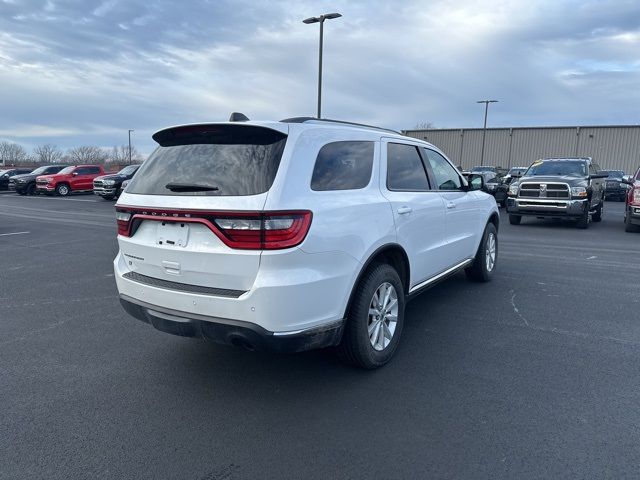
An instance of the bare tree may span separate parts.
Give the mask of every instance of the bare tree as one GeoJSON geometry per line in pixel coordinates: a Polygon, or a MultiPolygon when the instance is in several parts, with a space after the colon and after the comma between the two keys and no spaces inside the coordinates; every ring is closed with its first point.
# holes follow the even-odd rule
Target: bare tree
{"type": "Polygon", "coordinates": [[[35,161],[39,163],[45,164],[49,164],[59,162],[62,157],[62,153],[59,148],[55,145],[51,144],[46,144],[35,147],[33,151],[35,161]]]}
{"type": "Polygon", "coordinates": [[[7,164],[14,165],[28,161],[28,156],[26,150],[20,145],[16,143],[7,141],[2,141],[0,144],[0,161],[3,167],[7,164]]]}
{"type": "Polygon", "coordinates": [[[414,130],[424,130],[433,129],[435,128],[435,124],[433,122],[427,121],[423,121],[419,122],[415,125],[414,130]]]}
{"type": "Polygon", "coordinates": [[[69,149],[64,157],[65,161],[75,164],[88,164],[105,163],[108,158],[107,152],[101,148],[96,146],[80,146],[69,149]]]}
{"type": "MultiPolygon", "coordinates": [[[[111,151],[108,160],[111,163],[117,164],[121,165],[129,163],[129,149],[128,145],[123,145],[119,146],[114,146],[111,151]]],[[[131,149],[131,163],[139,163],[142,159],[142,157],[134,146],[132,144],[131,149]]]]}

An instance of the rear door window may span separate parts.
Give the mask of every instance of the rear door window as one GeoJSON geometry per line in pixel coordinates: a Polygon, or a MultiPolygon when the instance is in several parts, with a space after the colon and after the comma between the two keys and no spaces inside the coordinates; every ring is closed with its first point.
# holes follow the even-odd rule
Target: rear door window
{"type": "Polygon", "coordinates": [[[159,132],[153,137],[160,145],[140,168],[127,187],[127,193],[153,195],[184,196],[243,196],[260,194],[268,191],[272,184],[278,169],[287,137],[284,133],[262,127],[247,125],[202,125],[176,128],[159,132]]]}
{"type": "Polygon", "coordinates": [[[339,190],[362,189],[368,185],[371,177],[374,151],[374,142],[368,141],[343,141],[326,144],[319,151],[314,168],[311,183],[312,190],[319,191],[339,190]]]}

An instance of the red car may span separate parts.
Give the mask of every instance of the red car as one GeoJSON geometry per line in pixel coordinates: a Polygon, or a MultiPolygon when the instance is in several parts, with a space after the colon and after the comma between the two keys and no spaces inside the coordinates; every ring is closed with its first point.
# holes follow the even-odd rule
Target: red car
{"type": "Polygon", "coordinates": [[[630,232],[635,232],[640,231],[640,167],[633,177],[625,177],[625,182],[631,185],[626,198],[625,215],[625,231],[630,232]]]}
{"type": "Polygon", "coordinates": [[[36,179],[36,187],[38,192],[42,192],[50,195],[54,193],[61,196],[66,196],[73,192],[92,191],[94,178],[105,174],[104,168],[100,165],[79,165],[75,166],[68,166],[56,174],[39,176],[36,179]]]}

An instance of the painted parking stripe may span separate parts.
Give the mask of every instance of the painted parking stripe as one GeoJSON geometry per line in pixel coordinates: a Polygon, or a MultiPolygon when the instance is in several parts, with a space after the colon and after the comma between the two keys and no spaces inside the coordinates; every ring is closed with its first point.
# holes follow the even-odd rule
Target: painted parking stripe
{"type": "Polygon", "coordinates": [[[24,232],[16,232],[0,234],[0,236],[9,236],[14,235],[27,234],[31,232],[26,231],[24,232]]]}

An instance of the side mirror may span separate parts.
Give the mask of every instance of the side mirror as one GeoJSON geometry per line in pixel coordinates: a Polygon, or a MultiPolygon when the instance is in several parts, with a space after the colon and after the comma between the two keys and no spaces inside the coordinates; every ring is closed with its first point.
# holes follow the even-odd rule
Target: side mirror
{"type": "Polygon", "coordinates": [[[622,182],[627,184],[631,185],[634,183],[633,180],[633,176],[631,175],[624,175],[622,178],[622,182]]]}
{"type": "Polygon", "coordinates": [[[469,174],[467,177],[468,184],[469,186],[468,190],[470,191],[483,190],[485,186],[484,179],[483,175],[475,174],[469,174]]]}
{"type": "Polygon", "coordinates": [[[72,174],[72,176],[78,176],[78,172],[75,172],[75,170],[72,174]]]}

